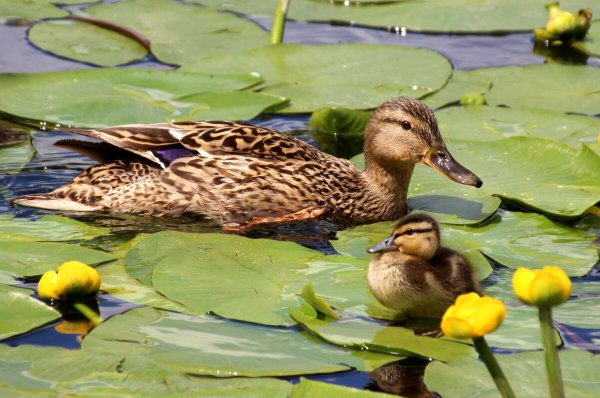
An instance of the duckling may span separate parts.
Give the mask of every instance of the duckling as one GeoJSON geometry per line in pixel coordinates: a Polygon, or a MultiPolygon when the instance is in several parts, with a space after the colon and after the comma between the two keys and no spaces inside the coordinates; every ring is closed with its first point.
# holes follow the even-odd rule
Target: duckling
{"type": "Polygon", "coordinates": [[[440,245],[440,231],[437,222],[430,216],[419,213],[411,213],[399,221],[390,237],[368,249],[368,253],[380,253],[369,263],[367,276],[369,288],[377,300],[388,308],[402,311],[411,317],[441,318],[445,311],[455,300],[458,295],[469,292],[480,292],[479,284],[475,274],[467,259],[456,251],[440,245]]]}
{"type": "Polygon", "coordinates": [[[416,163],[424,163],[459,183],[480,187],[483,183],[477,176],[454,160],[444,144],[433,112],[420,101],[406,97],[398,97],[384,103],[374,111],[365,132],[365,169],[363,173],[347,161],[322,152],[304,142],[280,132],[244,123],[220,121],[203,121],[120,126],[100,129],[86,129],[72,128],[65,131],[100,140],[95,142],[70,139],[59,141],[57,145],[79,152],[102,163],[87,169],[67,184],[49,193],[23,195],[12,200],[16,204],[54,210],[85,212],[92,211],[123,212],[162,216],[202,215],[226,226],[243,228],[268,223],[327,218],[338,223],[357,224],[396,219],[406,213],[408,185],[416,163]]]}

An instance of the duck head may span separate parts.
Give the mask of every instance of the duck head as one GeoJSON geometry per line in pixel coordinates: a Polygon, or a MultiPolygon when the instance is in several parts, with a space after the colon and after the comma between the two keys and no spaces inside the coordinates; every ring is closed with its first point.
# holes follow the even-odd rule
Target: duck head
{"type": "Polygon", "coordinates": [[[400,220],[394,229],[391,236],[366,250],[370,253],[383,253],[395,251],[423,259],[424,260],[429,260],[435,255],[439,248],[440,244],[440,233],[438,224],[434,219],[427,215],[419,213],[411,213],[400,220]]]}
{"type": "Polygon", "coordinates": [[[456,161],[446,147],[439,130],[437,121],[431,109],[418,100],[407,97],[398,97],[384,103],[373,112],[365,133],[365,154],[367,163],[374,162],[388,170],[412,168],[415,163],[424,163],[456,182],[477,187],[481,186],[482,182],[479,177],[456,161]]]}

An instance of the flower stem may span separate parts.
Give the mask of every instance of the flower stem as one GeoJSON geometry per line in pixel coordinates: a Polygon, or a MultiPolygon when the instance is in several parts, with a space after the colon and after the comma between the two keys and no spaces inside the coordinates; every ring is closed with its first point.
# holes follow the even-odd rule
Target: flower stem
{"type": "Polygon", "coordinates": [[[100,323],[102,323],[102,320],[98,314],[87,306],[87,305],[83,303],[78,302],[73,304],[74,309],[75,308],[97,327],[100,323]]]}
{"type": "Polygon", "coordinates": [[[565,396],[563,382],[557,348],[556,346],[552,318],[552,309],[550,308],[539,308],[539,317],[545,357],[545,362],[549,385],[551,398],[564,398],[565,396]]]}
{"type": "Polygon", "coordinates": [[[497,387],[500,393],[503,398],[515,398],[514,392],[490,349],[490,348],[483,336],[474,338],[473,339],[475,347],[485,364],[497,387]]]}
{"type": "Polygon", "coordinates": [[[289,5],[291,0],[277,0],[276,8],[274,13],[272,27],[270,37],[270,44],[281,44],[283,40],[283,36],[284,32],[286,17],[289,5]]]}

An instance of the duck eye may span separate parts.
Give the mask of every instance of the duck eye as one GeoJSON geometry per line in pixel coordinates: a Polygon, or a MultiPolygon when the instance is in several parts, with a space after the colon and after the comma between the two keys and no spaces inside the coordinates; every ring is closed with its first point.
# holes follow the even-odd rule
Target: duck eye
{"type": "Polygon", "coordinates": [[[407,229],[404,233],[404,235],[408,235],[409,236],[414,234],[415,232],[415,231],[409,228],[410,229],[407,229]]]}
{"type": "Polygon", "coordinates": [[[402,128],[405,130],[410,130],[412,126],[410,122],[406,120],[402,120],[400,123],[402,128]]]}

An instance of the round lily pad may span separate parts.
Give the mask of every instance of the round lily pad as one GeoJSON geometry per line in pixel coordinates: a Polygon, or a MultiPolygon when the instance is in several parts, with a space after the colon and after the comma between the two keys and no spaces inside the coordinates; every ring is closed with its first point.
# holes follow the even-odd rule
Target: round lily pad
{"type": "Polygon", "coordinates": [[[452,72],[452,67],[449,61],[440,54],[429,50],[411,47],[364,44],[350,44],[313,46],[298,44],[280,45],[262,47],[235,54],[226,54],[209,57],[193,64],[187,64],[184,69],[202,71],[208,73],[259,73],[265,80],[261,92],[290,98],[290,105],[278,111],[289,113],[310,112],[318,108],[327,106],[360,109],[371,109],[396,96],[405,95],[418,98],[437,90],[444,85],[452,72]]]}
{"type": "Polygon", "coordinates": [[[60,314],[56,311],[42,302],[31,297],[32,291],[28,289],[23,289],[0,284],[0,296],[3,298],[0,301],[0,315],[4,320],[0,325],[0,340],[19,334],[24,333],[30,330],[60,318],[60,314]]]}
{"type": "Polygon", "coordinates": [[[69,20],[45,21],[35,24],[28,32],[29,40],[38,47],[48,52],[64,57],[99,66],[115,66],[131,62],[145,57],[147,53],[146,49],[139,43],[119,33],[88,23],[69,20]]]}

